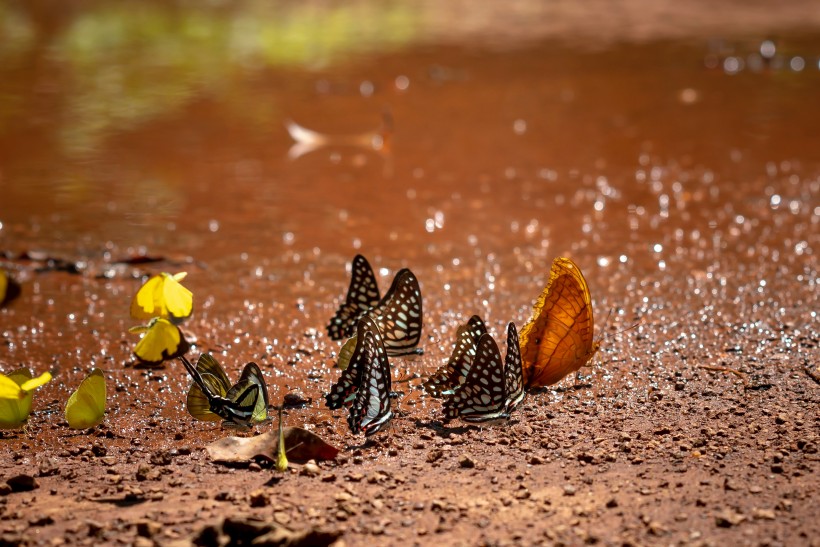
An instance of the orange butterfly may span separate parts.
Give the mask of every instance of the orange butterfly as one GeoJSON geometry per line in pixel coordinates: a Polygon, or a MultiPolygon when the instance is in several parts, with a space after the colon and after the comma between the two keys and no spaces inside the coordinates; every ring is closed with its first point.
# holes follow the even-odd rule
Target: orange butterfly
{"type": "Polygon", "coordinates": [[[593,338],[593,312],[588,286],[578,266],[569,258],[559,257],[553,261],[549,280],[545,288],[534,304],[532,317],[520,332],[520,344],[525,386],[529,389],[555,384],[567,375],[581,368],[591,359],[600,346],[593,338]]]}

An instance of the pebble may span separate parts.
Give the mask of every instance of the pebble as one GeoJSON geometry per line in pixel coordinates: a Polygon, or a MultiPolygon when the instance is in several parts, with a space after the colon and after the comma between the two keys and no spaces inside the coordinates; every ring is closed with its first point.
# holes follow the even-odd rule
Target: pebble
{"type": "Polygon", "coordinates": [[[303,465],[300,474],[305,476],[314,477],[318,476],[322,472],[314,460],[310,460],[305,464],[303,465]]]}
{"type": "Polygon", "coordinates": [[[459,460],[459,464],[461,468],[468,468],[470,469],[475,468],[475,463],[473,459],[466,455],[459,460]]]}
{"type": "Polygon", "coordinates": [[[574,496],[576,492],[576,488],[571,484],[567,484],[563,486],[563,491],[565,496],[574,496]]]}
{"type": "Polygon", "coordinates": [[[774,510],[770,509],[755,508],[752,512],[753,519],[762,520],[774,520],[776,516],[774,510]]]}
{"type": "Polygon", "coordinates": [[[728,508],[715,515],[715,523],[717,527],[727,528],[738,525],[746,520],[745,516],[728,508]]]}
{"type": "Polygon", "coordinates": [[[443,451],[440,449],[433,449],[428,452],[426,460],[429,463],[433,463],[437,461],[443,457],[443,451]]]}
{"type": "Polygon", "coordinates": [[[740,489],[740,487],[737,483],[737,482],[727,477],[724,481],[724,490],[731,491],[736,491],[740,489]]]}
{"type": "Polygon", "coordinates": [[[249,495],[249,503],[250,507],[265,507],[270,505],[270,497],[266,491],[260,489],[252,491],[249,495]]]}
{"type": "Polygon", "coordinates": [[[161,532],[163,527],[161,523],[151,520],[144,520],[136,523],[136,531],[138,536],[145,538],[152,538],[161,532]]]}
{"type": "Polygon", "coordinates": [[[11,477],[5,481],[6,483],[11,490],[11,492],[22,492],[34,490],[39,487],[39,485],[33,476],[22,474],[11,477]]]}

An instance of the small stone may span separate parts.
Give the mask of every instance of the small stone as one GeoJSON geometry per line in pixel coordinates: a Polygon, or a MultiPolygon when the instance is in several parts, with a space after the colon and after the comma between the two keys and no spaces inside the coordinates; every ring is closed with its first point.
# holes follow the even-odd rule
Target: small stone
{"type": "Polygon", "coordinates": [[[781,474],[784,473],[784,469],[783,465],[779,463],[774,463],[776,464],[772,464],[770,468],[773,473],[781,474]]]}
{"type": "Polygon", "coordinates": [[[660,536],[665,534],[668,531],[660,522],[652,520],[647,525],[648,531],[651,535],[660,536]]]}
{"type": "Polygon", "coordinates": [[[322,475],[322,476],[320,480],[323,482],[335,482],[337,479],[337,475],[333,473],[329,473],[322,475]]]}
{"type": "Polygon", "coordinates": [[[136,531],[138,536],[145,538],[152,538],[161,532],[162,528],[161,524],[155,521],[147,520],[137,522],[136,527],[136,531]]]}
{"type": "Polygon", "coordinates": [[[753,494],[757,494],[762,492],[762,488],[761,487],[756,485],[753,485],[748,488],[748,491],[753,494]]]}
{"type": "Polygon", "coordinates": [[[529,491],[525,489],[523,489],[515,492],[514,497],[519,500],[523,500],[528,499],[532,496],[531,495],[529,491]]]}
{"type": "Polygon", "coordinates": [[[249,505],[256,508],[261,507],[265,507],[270,505],[270,497],[266,491],[261,489],[253,491],[249,494],[249,505]]]}
{"type": "Polygon", "coordinates": [[[12,492],[22,492],[34,490],[40,486],[32,475],[21,474],[12,477],[6,480],[6,483],[10,488],[12,492]]]}
{"type": "Polygon", "coordinates": [[[173,460],[170,451],[163,450],[161,451],[157,451],[152,453],[149,460],[152,465],[157,466],[166,466],[171,464],[173,460]]]}
{"type": "Polygon", "coordinates": [[[158,480],[160,476],[160,472],[159,470],[148,465],[143,463],[139,465],[135,477],[137,481],[158,480]]]}
{"type": "Polygon", "coordinates": [[[787,424],[788,420],[788,416],[782,413],[778,414],[775,418],[775,423],[779,425],[787,424]]]}
{"type": "Polygon", "coordinates": [[[611,498],[606,502],[605,506],[608,508],[614,508],[618,507],[618,503],[616,499],[615,498],[611,498]]]}
{"type": "Polygon", "coordinates": [[[459,464],[461,468],[471,468],[469,469],[475,468],[475,461],[468,456],[466,455],[459,460],[459,464]]]}
{"type": "Polygon", "coordinates": [[[144,537],[138,536],[133,543],[133,547],[154,547],[154,543],[151,539],[144,537]]]}
{"type": "Polygon", "coordinates": [[[299,474],[311,477],[315,477],[319,475],[321,471],[317,464],[316,464],[314,460],[310,460],[305,464],[304,464],[299,474]]]}
{"type": "Polygon", "coordinates": [[[563,491],[565,496],[574,496],[576,492],[576,488],[571,484],[567,484],[563,486],[563,491]]]}
{"type": "Polygon", "coordinates": [[[428,452],[426,460],[429,463],[433,463],[439,460],[443,457],[443,451],[440,449],[433,449],[428,452]]]}
{"type": "Polygon", "coordinates": [[[756,508],[752,510],[752,515],[754,519],[761,520],[774,520],[776,517],[774,510],[770,509],[756,508]]]}
{"type": "Polygon", "coordinates": [[[733,480],[727,477],[724,481],[724,490],[729,491],[736,491],[740,489],[739,485],[733,480]]]}
{"type": "Polygon", "coordinates": [[[727,528],[738,525],[746,520],[745,516],[730,509],[725,509],[716,515],[715,516],[715,523],[717,527],[727,528]]]}
{"type": "Polygon", "coordinates": [[[304,395],[298,392],[290,392],[284,395],[283,403],[285,407],[297,407],[305,405],[311,401],[304,396],[304,395]]]}
{"type": "Polygon", "coordinates": [[[544,459],[536,455],[532,455],[529,460],[530,465],[540,465],[544,463],[544,459]]]}
{"type": "Polygon", "coordinates": [[[33,527],[45,526],[50,525],[55,523],[54,519],[48,515],[37,517],[29,521],[29,525],[33,527]]]}

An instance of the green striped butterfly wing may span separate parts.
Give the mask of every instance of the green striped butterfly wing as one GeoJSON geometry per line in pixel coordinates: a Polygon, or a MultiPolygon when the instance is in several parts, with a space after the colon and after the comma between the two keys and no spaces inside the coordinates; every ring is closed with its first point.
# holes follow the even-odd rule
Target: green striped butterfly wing
{"type": "Polygon", "coordinates": [[[264,377],[259,367],[256,363],[251,362],[245,365],[239,381],[240,383],[246,381],[251,382],[259,386],[259,393],[251,420],[255,423],[260,423],[268,420],[268,415],[269,399],[267,387],[264,377]]]}
{"type": "Polygon", "coordinates": [[[193,373],[189,370],[194,381],[189,390],[187,396],[186,407],[190,415],[199,420],[216,422],[224,420],[221,416],[211,410],[211,400],[213,396],[226,397],[231,385],[226,373],[213,356],[206,353],[200,355],[193,373]]]}
{"type": "Polygon", "coordinates": [[[433,374],[423,385],[426,392],[435,397],[441,397],[452,394],[455,387],[464,382],[471,365],[476,355],[477,343],[481,336],[487,332],[485,324],[478,315],[473,315],[465,324],[460,326],[456,335],[456,343],[453,351],[448,361],[433,374]]]}
{"type": "Polygon", "coordinates": [[[370,264],[362,255],[356,255],[353,260],[352,265],[351,281],[344,301],[339,307],[327,326],[328,334],[332,340],[340,340],[352,336],[356,329],[357,321],[366,311],[380,302],[380,295],[376,279],[370,264]]]}
{"type": "Polygon", "coordinates": [[[243,380],[232,386],[223,400],[218,398],[216,412],[225,419],[224,425],[231,426],[250,427],[257,423],[255,420],[257,405],[262,397],[260,393],[260,385],[254,381],[248,380],[243,380]]]}

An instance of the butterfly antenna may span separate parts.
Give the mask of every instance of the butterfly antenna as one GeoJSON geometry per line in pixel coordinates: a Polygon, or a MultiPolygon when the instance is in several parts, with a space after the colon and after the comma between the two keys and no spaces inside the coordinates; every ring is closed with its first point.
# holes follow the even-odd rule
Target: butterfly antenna
{"type": "Polygon", "coordinates": [[[192,379],[198,386],[209,401],[212,400],[213,395],[205,384],[199,372],[196,368],[183,354],[177,357],[181,362],[192,379]]]}
{"type": "MultiPolygon", "coordinates": [[[[645,320],[642,316],[638,321],[631,325],[625,328],[616,331],[616,332],[608,334],[602,334],[601,339],[600,337],[599,343],[614,336],[633,329],[641,325],[645,324],[645,320]]],[[[607,317],[607,323],[610,315],[611,316],[611,309],[607,317]]]]}

